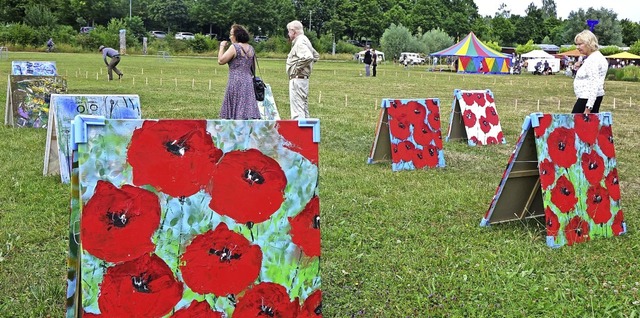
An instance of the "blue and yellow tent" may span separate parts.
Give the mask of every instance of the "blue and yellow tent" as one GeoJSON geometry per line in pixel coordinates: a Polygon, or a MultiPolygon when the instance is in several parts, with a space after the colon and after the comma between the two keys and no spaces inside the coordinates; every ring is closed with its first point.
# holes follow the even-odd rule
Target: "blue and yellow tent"
{"type": "Polygon", "coordinates": [[[511,61],[509,56],[498,52],[488,47],[479,40],[477,38],[472,31],[466,37],[456,44],[446,49],[430,54],[432,56],[457,56],[457,72],[474,73],[508,74],[510,69],[511,61]]]}

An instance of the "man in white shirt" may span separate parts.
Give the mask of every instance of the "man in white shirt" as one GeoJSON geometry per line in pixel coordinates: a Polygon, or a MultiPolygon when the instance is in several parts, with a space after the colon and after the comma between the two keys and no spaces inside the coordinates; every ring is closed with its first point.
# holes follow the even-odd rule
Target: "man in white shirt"
{"type": "Polygon", "coordinates": [[[319,60],[319,54],[312,46],[311,42],[304,34],[302,23],[298,19],[287,24],[288,35],[292,43],[292,48],[288,55],[286,63],[286,70],[289,77],[289,91],[290,101],[291,119],[300,119],[309,117],[308,103],[309,83],[309,77],[313,67],[313,63],[319,60]]]}

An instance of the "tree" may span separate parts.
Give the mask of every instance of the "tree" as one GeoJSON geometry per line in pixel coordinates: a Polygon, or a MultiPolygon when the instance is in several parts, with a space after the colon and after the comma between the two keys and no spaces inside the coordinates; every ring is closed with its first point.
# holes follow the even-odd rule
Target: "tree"
{"type": "Polygon", "coordinates": [[[448,15],[442,26],[448,34],[456,38],[466,36],[471,31],[475,21],[479,18],[478,9],[474,1],[472,0],[444,0],[446,6],[448,10],[448,15]]]}
{"type": "Polygon", "coordinates": [[[49,8],[41,4],[34,4],[28,5],[25,9],[25,15],[24,20],[25,24],[29,25],[36,28],[45,28],[52,29],[56,26],[57,22],[57,17],[51,12],[49,8]]]}
{"type": "Polygon", "coordinates": [[[614,45],[622,45],[622,28],[620,23],[617,19],[617,14],[610,10],[603,8],[597,10],[590,8],[586,11],[580,9],[577,11],[571,11],[565,23],[565,32],[563,36],[566,43],[572,43],[576,34],[588,28],[586,21],[589,20],[599,20],[599,24],[594,27],[594,33],[598,38],[599,44],[614,45]]]}
{"type": "Polygon", "coordinates": [[[358,4],[353,21],[352,20],[351,26],[355,34],[361,37],[378,40],[382,34],[385,27],[383,24],[384,18],[378,1],[374,0],[359,0],[360,3],[358,4]]]}
{"type": "Polygon", "coordinates": [[[415,40],[408,28],[401,25],[390,24],[392,25],[385,30],[380,40],[380,45],[383,51],[386,53],[387,57],[399,58],[401,52],[409,51],[409,49],[413,44],[410,43],[415,40]]]}
{"type": "Polygon", "coordinates": [[[517,54],[524,54],[530,52],[534,50],[538,50],[541,48],[533,44],[535,43],[532,41],[534,40],[529,40],[523,45],[518,45],[515,50],[517,54]]]}
{"type": "Polygon", "coordinates": [[[168,31],[174,31],[185,23],[188,19],[187,7],[183,0],[153,0],[149,5],[149,10],[150,18],[155,21],[160,23],[167,28],[168,31]]]}
{"type": "Polygon", "coordinates": [[[200,0],[196,1],[193,1],[188,8],[188,13],[200,28],[207,28],[207,33],[212,33],[221,34],[225,33],[231,24],[229,20],[228,12],[218,9],[220,8],[229,7],[230,5],[229,0],[200,0]]]}
{"type": "Polygon", "coordinates": [[[554,0],[542,0],[542,5],[541,9],[543,13],[543,18],[546,19],[553,18],[557,19],[557,11],[556,4],[554,0]]]}
{"type": "Polygon", "coordinates": [[[640,24],[636,22],[633,22],[627,19],[620,20],[622,31],[622,38],[623,36],[622,42],[627,45],[630,46],[640,38],[640,24]]]}
{"type": "Polygon", "coordinates": [[[496,16],[495,18],[491,19],[490,24],[491,26],[489,39],[499,42],[506,46],[511,46],[515,44],[515,33],[516,29],[511,20],[506,18],[502,16],[496,16]]]}
{"type": "Polygon", "coordinates": [[[424,45],[425,49],[424,53],[428,54],[442,50],[451,46],[454,44],[454,39],[441,29],[437,28],[429,31],[425,33],[420,37],[420,41],[424,45]]]}

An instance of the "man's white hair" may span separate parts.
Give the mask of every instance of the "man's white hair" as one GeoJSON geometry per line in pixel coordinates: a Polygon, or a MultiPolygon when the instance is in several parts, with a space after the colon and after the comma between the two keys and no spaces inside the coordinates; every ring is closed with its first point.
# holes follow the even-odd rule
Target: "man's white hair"
{"type": "Polygon", "coordinates": [[[294,31],[297,34],[304,34],[303,26],[301,22],[297,20],[294,20],[287,24],[287,29],[290,30],[294,31]]]}

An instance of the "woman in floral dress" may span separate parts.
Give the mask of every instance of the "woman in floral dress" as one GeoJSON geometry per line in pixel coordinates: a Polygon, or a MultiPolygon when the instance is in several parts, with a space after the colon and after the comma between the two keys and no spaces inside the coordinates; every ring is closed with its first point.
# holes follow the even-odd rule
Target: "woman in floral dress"
{"type": "Polygon", "coordinates": [[[239,120],[256,119],[260,119],[260,114],[253,86],[253,75],[251,69],[254,62],[254,58],[255,52],[252,46],[248,44],[249,40],[249,34],[243,26],[236,24],[231,26],[230,35],[231,46],[225,51],[228,41],[221,41],[218,56],[218,62],[220,65],[229,64],[229,77],[220,114],[221,119],[235,119],[239,120]]]}

